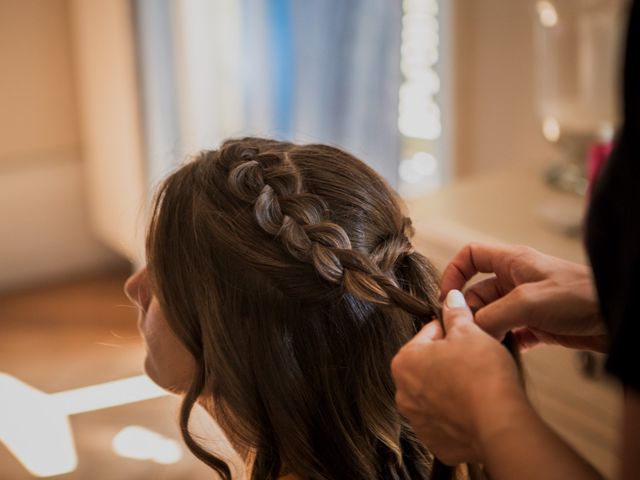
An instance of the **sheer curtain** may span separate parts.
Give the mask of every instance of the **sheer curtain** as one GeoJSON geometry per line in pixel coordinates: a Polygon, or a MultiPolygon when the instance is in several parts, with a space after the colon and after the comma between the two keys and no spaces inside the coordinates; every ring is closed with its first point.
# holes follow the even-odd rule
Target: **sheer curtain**
{"type": "Polygon", "coordinates": [[[401,79],[400,67],[401,3],[384,0],[328,0],[303,2],[291,0],[135,0],[135,25],[137,33],[148,180],[153,182],[188,155],[204,148],[214,148],[226,137],[244,135],[263,135],[298,141],[330,143],[347,149],[363,159],[395,185],[400,153],[400,135],[398,131],[398,95],[401,79]]]}

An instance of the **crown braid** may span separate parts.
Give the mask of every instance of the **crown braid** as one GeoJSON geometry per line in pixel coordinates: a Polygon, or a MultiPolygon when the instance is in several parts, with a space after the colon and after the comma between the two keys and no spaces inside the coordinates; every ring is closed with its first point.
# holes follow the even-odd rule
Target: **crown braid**
{"type": "Polygon", "coordinates": [[[330,212],[326,203],[320,196],[305,191],[301,173],[289,157],[289,153],[266,148],[261,151],[256,147],[240,148],[237,144],[221,148],[220,155],[220,164],[227,173],[227,183],[229,190],[236,198],[253,206],[253,214],[258,225],[263,231],[279,239],[287,252],[295,259],[312,265],[322,279],[364,300],[383,306],[397,306],[414,315],[423,316],[434,316],[436,312],[431,304],[405,291],[399,286],[393,271],[400,258],[412,254],[413,249],[407,235],[413,233],[409,218],[404,218],[401,230],[381,241],[369,252],[354,249],[346,232],[341,226],[329,219],[330,212]]]}
{"type": "Polygon", "coordinates": [[[370,255],[375,264],[379,267],[382,272],[388,273],[392,273],[397,264],[402,257],[414,254],[414,249],[409,239],[413,234],[413,229],[411,221],[407,216],[402,219],[402,226],[400,230],[394,234],[384,239],[373,248],[370,255]]]}

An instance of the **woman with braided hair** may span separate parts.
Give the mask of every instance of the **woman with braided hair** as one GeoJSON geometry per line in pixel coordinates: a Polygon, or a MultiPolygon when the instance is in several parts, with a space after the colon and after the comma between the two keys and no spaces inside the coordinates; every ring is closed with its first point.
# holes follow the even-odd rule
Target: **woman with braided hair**
{"type": "Polygon", "coordinates": [[[202,404],[219,423],[238,452],[248,461],[251,479],[400,479],[465,478],[468,468],[452,469],[439,464],[417,439],[408,423],[398,412],[394,402],[395,389],[390,372],[390,362],[400,347],[436,316],[439,309],[436,270],[410,244],[411,227],[393,191],[372,169],[344,151],[324,145],[300,145],[255,138],[226,141],[219,150],[203,152],[166,179],[156,197],[146,242],[147,267],[133,275],[126,284],[126,293],[141,308],[140,329],[147,344],[146,372],[164,388],[183,395],[180,422],[186,445],[226,480],[233,478],[226,461],[205,449],[189,434],[188,421],[195,402],[202,404]]]}

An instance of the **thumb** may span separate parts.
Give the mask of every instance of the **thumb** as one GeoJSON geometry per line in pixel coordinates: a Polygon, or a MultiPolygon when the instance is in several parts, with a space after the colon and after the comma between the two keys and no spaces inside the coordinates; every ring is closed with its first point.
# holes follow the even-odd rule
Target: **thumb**
{"type": "Polygon", "coordinates": [[[445,332],[446,334],[453,328],[465,324],[473,324],[474,322],[473,315],[466,302],[463,293],[454,289],[449,291],[446,297],[443,308],[443,321],[445,332]]]}

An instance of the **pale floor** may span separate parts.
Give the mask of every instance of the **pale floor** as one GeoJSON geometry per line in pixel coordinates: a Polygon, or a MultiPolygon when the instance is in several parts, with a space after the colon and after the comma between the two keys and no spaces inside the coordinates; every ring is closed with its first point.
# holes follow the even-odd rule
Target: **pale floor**
{"type": "MultiPolygon", "coordinates": [[[[144,350],[136,329],[136,312],[122,292],[122,284],[127,275],[123,272],[29,291],[0,296],[0,371],[9,374],[34,387],[49,393],[120,379],[140,374],[144,350]]],[[[215,477],[208,468],[195,459],[182,445],[184,458],[173,465],[161,465],[148,460],[138,460],[123,458],[115,454],[111,445],[113,437],[127,425],[139,425],[171,438],[180,439],[177,424],[178,398],[168,396],[71,416],[71,426],[78,453],[78,468],[72,473],[53,477],[61,480],[82,479],[210,479],[215,477]]],[[[0,480],[25,480],[33,478],[9,452],[0,442],[0,480]]],[[[3,415],[12,415],[7,411],[0,411],[0,421],[3,415]]]]}

